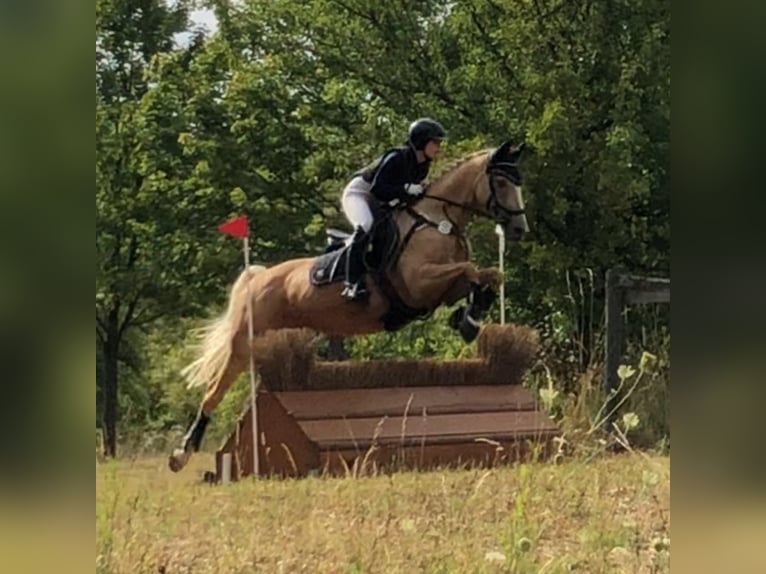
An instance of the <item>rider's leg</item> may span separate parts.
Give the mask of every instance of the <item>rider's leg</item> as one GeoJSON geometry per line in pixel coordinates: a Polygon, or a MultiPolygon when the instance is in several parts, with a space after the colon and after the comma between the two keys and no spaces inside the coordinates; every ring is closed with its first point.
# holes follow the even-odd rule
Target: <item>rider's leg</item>
{"type": "Polygon", "coordinates": [[[353,179],[344,192],[342,202],[344,212],[355,229],[347,255],[345,288],[342,294],[344,298],[352,301],[365,299],[368,295],[365,283],[365,267],[364,256],[367,248],[369,237],[369,231],[373,224],[373,215],[369,205],[371,197],[366,188],[353,179]]]}
{"type": "Polygon", "coordinates": [[[352,180],[344,190],[342,197],[342,206],[345,216],[355,229],[361,226],[365,232],[369,232],[372,227],[374,220],[370,204],[372,197],[369,191],[369,185],[360,176],[352,180]]]}
{"type": "Polygon", "coordinates": [[[355,231],[349,248],[347,253],[345,286],[341,296],[350,301],[362,300],[366,299],[368,295],[365,282],[366,268],[364,258],[368,242],[368,235],[360,225],[355,231]]]}

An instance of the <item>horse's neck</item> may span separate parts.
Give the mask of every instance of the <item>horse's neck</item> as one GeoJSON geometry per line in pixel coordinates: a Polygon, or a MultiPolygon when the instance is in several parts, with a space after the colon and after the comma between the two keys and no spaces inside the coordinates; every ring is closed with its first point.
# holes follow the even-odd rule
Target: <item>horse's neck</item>
{"type": "Polygon", "coordinates": [[[444,201],[433,200],[422,202],[423,210],[444,215],[445,211],[450,219],[462,229],[470,220],[473,214],[470,210],[476,208],[476,200],[478,177],[485,162],[485,156],[481,155],[466,160],[433,182],[428,191],[428,195],[444,201]],[[470,209],[465,209],[456,205],[464,206],[470,209]]]}

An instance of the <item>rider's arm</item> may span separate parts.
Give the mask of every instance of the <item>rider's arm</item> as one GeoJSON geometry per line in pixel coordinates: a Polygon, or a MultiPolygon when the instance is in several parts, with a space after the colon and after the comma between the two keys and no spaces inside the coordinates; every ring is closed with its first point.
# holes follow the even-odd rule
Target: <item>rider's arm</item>
{"type": "Polygon", "coordinates": [[[387,203],[395,199],[403,201],[411,200],[413,198],[406,192],[407,174],[408,169],[406,157],[402,153],[394,152],[387,155],[383,160],[373,180],[370,192],[380,201],[387,203]]]}

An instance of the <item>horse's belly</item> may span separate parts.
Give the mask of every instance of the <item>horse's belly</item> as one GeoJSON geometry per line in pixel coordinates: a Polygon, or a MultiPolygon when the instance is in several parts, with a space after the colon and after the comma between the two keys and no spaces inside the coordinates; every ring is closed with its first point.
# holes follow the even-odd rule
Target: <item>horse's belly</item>
{"type": "Polygon", "coordinates": [[[368,287],[370,287],[370,296],[367,302],[349,302],[341,297],[342,284],[335,284],[318,287],[312,286],[300,290],[288,298],[288,304],[284,314],[284,326],[290,328],[309,328],[326,334],[351,336],[378,332],[384,328],[381,320],[387,309],[388,303],[368,279],[368,287]]]}

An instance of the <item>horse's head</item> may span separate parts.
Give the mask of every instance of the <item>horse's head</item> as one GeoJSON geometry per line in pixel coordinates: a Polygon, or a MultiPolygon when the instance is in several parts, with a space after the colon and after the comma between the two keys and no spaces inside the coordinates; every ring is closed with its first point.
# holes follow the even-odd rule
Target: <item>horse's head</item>
{"type": "Polygon", "coordinates": [[[489,154],[486,165],[486,180],[483,185],[479,185],[476,191],[478,204],[499,224],[503,227],[507,237],[512,240],[519,241],[529,229],[525,214],[524,203],[521,190],[522,176],[519,165],[520,158],[525,144],[514,145],[508,140],[489,154]]]}
{"type": "Polygon", "coordinates": [[[521,190],[522,175],[519,164],[524,144],[515,146],[509,141],[488,153],[484,151],[475,153],[457,162],[451,169],[447,169],[429,188],[426,197],[461,209],[463,215],[453,216],[461,229],[471,217],[478,215],[491,218],[503,227],[506,237],[518,242],[529,229],[526,218],[521,190]]]}

